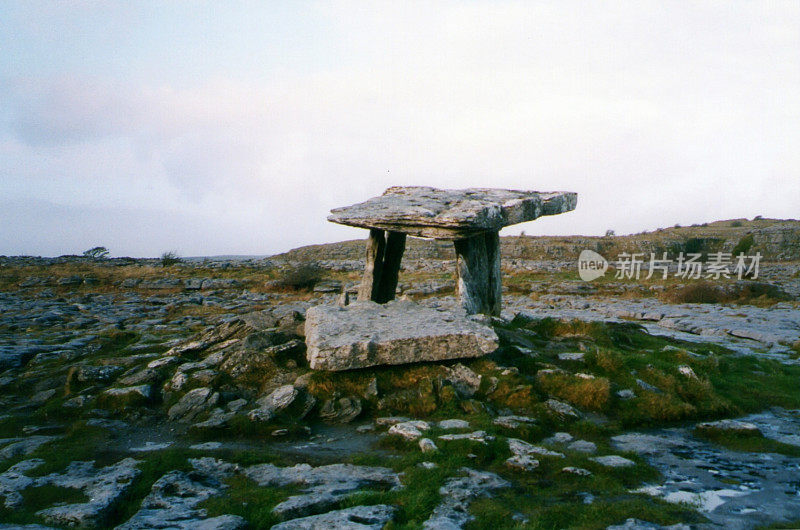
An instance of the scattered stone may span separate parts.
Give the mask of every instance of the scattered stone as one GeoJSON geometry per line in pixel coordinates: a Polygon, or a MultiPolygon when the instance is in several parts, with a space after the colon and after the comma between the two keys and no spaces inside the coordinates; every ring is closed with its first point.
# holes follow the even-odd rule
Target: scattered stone
{"type": "Polygon", "coordinates": [[[584,361],[585,353],[583,352],[567,352],[558,354],[558,359],[562,361],[569,361],[582,362],[584,361]]]}
{"type": "Polygon", "coordinates": [[[616,392],[617,397],[624,400],[632,399],[636,398],[636,395],[632,389],[623,389],[616,392]]]}
{"type": "Polygon", "coordinates": [[[574,439],[572,435],[566,432],[555,432],[552,436],[545,439],[542,443],[551,444],[565,444],[573,441],[574,439]]]}
{"type": "Polygon", "coordinates": [[[515,456],[526,455],[532,455],[561,458],[565,458],[564,454],[559,452],[551,451],[541,446],[536,446],[522,440],[512,438],[508,438],[508,443],[509,449],[515,456]]]}
{"type": "Polygon", "coordinates": [[[359,506],[333,511],[323,514],[304,517],[273,525],[272,530],[326,530],[331,529],[354,530],[381,530],[392,519],[397,507],[387,505],[374,505],[372,506],[359,506]]]}
{"type": "Polygon", "coordinates": [[[103,402],[115,408],[134,407],[148,404],[154,397],[153,389],[151,385],[140,385],[131,387],[109,388],[103,392],[103,402]]]}
{"type": "Polygon", "coordinates": [[[690,378],[697,379],[698,379],[698,377],[694,371],[690,366],[686,365],[681,365],[677,367],[680,374],[690,378]]]}
{"type": "Polygon", "coordinates": [[[434,510],[429,519],[424,522],[423,528],[430,530],[455,529],[463,528],[466,523],[475,518],[469,514],[468,509],[470,502],[476,498],[490,496],[493,490],[510,487],[510,483],[494,473],[479,471],[462,467],[461,471],[466,476],[449,478],[438,491],[443,498],[441,503],[434,510]]]}
{"type": "Polygon", "coordinates": [[[349,423],[358,417],[362,411],[362,407],[361,400],[355,397],[344,397],[339,399],[330,399],[324,402],[319,413],[320,418],[327,422],[336,423],[349,423]]]}
{"type": "Polygon", "coordinates": [[[36,512],[46,523],[70,526],[83,526],[98,525],[113,506],[126,492],[140,472],[137,468],[139,461],[128,457],[115,464],[97,469],[92,461],[71,463],[62,474],[55,473],[38,479],[36,485],[50,484],[59,487],[80,489],[89,500],[83,503],[56,505],[36,512]]]}
{"type": "Polygon", "coordinates": [[[308,360],[313,369],[324,370],[343,370],[380,365],[399,364],[424,361],[433,361],[482,356],[495,350],[498,346],[498,339],[492,328],[456,313],[436,310],[407,301],[397,300],[384,304],[369,302],[356,302],[345,307],[333,306],[317,306],[308,310],[305,327],[308,360]]]}
{"type": "Polygon", "coordinates": [[[485,444],[489,441],[495,440],[494,436],[489,435],[484,431],[476,431],[469,433],[440,435],[438,438],[445,441],[466,440],[477,442],[485,444]]]}
{"type": "Polygon", "coordinates": [[[514,429],[518,428],[522,424],[531,424],[536,423],[536,419],[524,416],[512,415],[508,415],[506,416],[499,416],[493,420],[493,424],[497,426],[504,427],[510,429],[514,429]]]}
{"type": "Polygon", "coordinates": [[[167,442],[160,442],[162,443],[148,441],[142,446],[134,447],[129,450],[135,452],[147,452],[161,450],[169,447],[174,444],[171,441],[167,442]]]}
{"type": "Polygon", "coordinates": [[[568,445],[567,448],[568,450],[582,453],[593,454],[597,451],[597,447],[595,443],[589,441],[581,440],[576,440],[568,445]]]}
{"type": "Polygon", "coordinates": [[[38,392],[29,399],[32,404],[39,405],[43,404],[56,395],[56,389],[49,389],[38,392]]]}
{"type": "Polygon", "coordinates": [[[470,425],[468,421],[463,420],[459,419],[449,419],[447,420],[443,420],[437,423],[439,428],[444,430],[463,429],[469,428],[470,425]]]}
{"type": "Polygon", "coordinates": [[[555,399],[548,399],[545,404],[550,410],[563,419],[576,419],[580,418],[580,413],[575,408],[568,404],[555,399]]]}
{"type": "Polygon", "coordinates": [[[411,418],[399,416],[393,416],[391,417],[379,417],[375,419],[375,425],[380,426],[391,426],[396,424],[405,422],[412,421],[411,418]]]}
{"type": "Polygon", "coordinates": [[[452,383],[459,395],[463,398],[472,398],[479,389],[482,377],[474,372],[463,364],[459,363],[454,366],[445,368],[447,374],[444,379],[452,383]]]}
{"type": "Polygon", "coordinates": [[[764,436],[758,426],[752,423],[738,420],[725,419],[716,421],[700,423],[696,425],[696,429],[701,432],[710,433],[718,433],[722,432],[744,436],[764,436]]]}
{"type": "Polygon", "coordinates": [[[31,454],[41,446],[58,438],[54,436],[34,435],[24,438],[20,438],[0,439],[0,463],[4,460],[31,454]]]}
{"type": "Polygon", "coordinates": [[[180,471],[171,471],[156,481],[153,485],[150,492],[142,502],[140,510],[125,523],[117,527],[117,530],[145,530],[157,528],[175,530],[191,530],[195,529],[212,530],[236,530],[247,526],[246,520],[238,516],[229,515],[207,518],[205,510],[198,507],[200,503],[213,496],[221,494],[226,488],[217,478],[196,473],[190,474],[180,471]]]}
{"type": "Polygon", "coordinates": [[[168,418],[172,421],[177,421],[185,423],[191,423],[199,416],[215,406],[219,400],[219,394],[208,387],[201,387],[189,391],[174,405],[168,410],[168,418]]]}
{"type": "Polygon", "coordinates": [[[511,468],[528,472],[535,470],[539,465],[539,461],[530,455],[514,455],[505,461],[505,465],[511,468]]]}
{"type": "Polygon", "coordinates": [[[419,444],[420,450],[424,453],[430,453],[437,452],[438,448],[432,440],[428,438],[422,438],[419,440],[419,444]]]}
{"type": "Polygon", "coordinates": [[[606,467],[618,468],[634,466],[637,464],[635,462],[623,457],[616,455],[607,455],[605,456],[591,457],[590,460],[595,462],[606,467]]]}
{"type": "Polygon", "coordinates": [[[358,466],[347,464],[335,464],[324,466],[312,467],[307,464],[299,464],[292,467],[279,467],[269,464],[259,464],[242,470],[243,474],[261,486],[275,486],[280,487],[295,484],[306,486],[303,493],[292,496],[275,506],[272,513],[284,519],[302,517],[330,509],[336,506],[349,496],[356,493],[363,487],[382,488],[401,488],[399,475],[389,468],[358,466]]]}
{"type": "Polygon", "coordinates": [[[606,530],[691,530],[691,526],[679,523],[674,525],[664,526],[634,518],[629,518],[624,523],[617,525],[612,525],[607,527],[606,530]]]}
{"type": "Polygon", "coordinates": [[[270,421],[276,414],[292,405],[299,395],[299,391],[292,385],[285,385],[278,388],[269,394],[257,400],[256,403],[259,406],[248,413],[248,417],[254,421],[270,421]]]}
{"type": "Polygon", "coordinates": [[[30,486],[35,485],[36,479],[27,476],[26,473],[38,467],[44,463],[44,460],[38,459],[31,459],[22,461],[12,466],[2,473],[0,473],[0,498],[4,498],[4,506],[12,510],[21,507],[23,503],[23,498],[20,492],[30,486]]]}
{"type": "Polygon", "coordinates": [[[661,390],[654,386],[640,379],[636,379],[636,382],[638,386],[647,391],[652,392],[657,394],[661,394],[662,392],[661,390]]]}
{"type": "Polygon", "coordinates": [[[430,429],[430,424],[421,420],[413,420],[399,423],[397,423],[391,426],[389,430],[389,434],[395,434],[412,441],[421,437],[423,432],[430,429]]]}
{"type": "Polygon", "coordinates": [[[222,443],[218,442],[211,441],[195,444],[190,446],[190,449],[195,450],[216,450],[222,448],[222,443]]]}
{"type": "Polygon", "coordinates": [[[560,470],[564,473],[572,474],[580,476],[588,476],[592,475],[591,471],[587,470],[583,468],[569,466],[565,467],[560,470]]]}

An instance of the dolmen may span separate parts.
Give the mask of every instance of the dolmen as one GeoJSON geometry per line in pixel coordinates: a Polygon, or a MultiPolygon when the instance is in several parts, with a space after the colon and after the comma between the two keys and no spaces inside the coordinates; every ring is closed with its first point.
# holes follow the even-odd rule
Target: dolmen
{"type": "Polygon", "coordinates": [[[307,311],[305,327],[308,359],[312,368],[323,370],[345,370],[372,366],[478,357],[497,349],[497,337],[488,322],[491,316],[500,316],[502,296],[499,232],[503,227],[574,210],[578,194],[571,192],[542,192],[478,188],[451,190],[415,186],[388,188],[382,195],[357,204],[332,210],[328,221],[368,229],[365,270],[359,287],[357,302],[346,306],[316,306],[307,311]],[[394,301],[406,236],[453,240],[456,256],[457,291],[460,308],[451,312],[432,309],[407,300],[394,301]]]}

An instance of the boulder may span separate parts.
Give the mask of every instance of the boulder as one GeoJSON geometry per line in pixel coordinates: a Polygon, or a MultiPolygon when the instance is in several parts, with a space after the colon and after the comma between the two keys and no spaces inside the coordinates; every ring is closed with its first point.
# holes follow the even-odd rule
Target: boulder
{"type": "Polygon", "coordinates": [[[310,308],[306,315],[305,329],[308,360],[312,369],[337,371],[374,366],[477,357],[493,352],[498,346],[498,338],[492,328],[455,312],[440,311],[403,300],[396,300],[383,305],[372,302],[357,302],[346,307],[334,306],[318,306],[310,308]]]}
{"type": "Polygon", "coordinates": [[[327,422],[336,423],[348,423],[353,420],[361,413],[362,409],[361,400],[354,397],[345,397],[337,399],[330,399],[325,401],[322,406],[319,413],[320,418],[327,422]]]}
{"type": "Polygon", "coordinates": [[[174,405],[168,410],[168,416],[171,421],[191,422],[196,419],[199,415],[215,406],[219,399],[219,394],[211,389],[206,387],[201,387],[189,391],[174,405]]]}

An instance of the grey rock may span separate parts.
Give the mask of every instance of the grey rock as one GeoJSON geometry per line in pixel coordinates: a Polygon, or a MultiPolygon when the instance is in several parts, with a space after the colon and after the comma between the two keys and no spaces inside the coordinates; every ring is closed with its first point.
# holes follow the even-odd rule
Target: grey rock
{"type": "Polygon", "coordinates": [[[392,416],[390,417],[379,417],[375,419],[375,424],[378,426],[391,426],[396,424],[405,422],[412,421],[411,418],[399,416],[392,416]]]}
{"type": "Polygon", "coordinates": [[[107,402],[113,405],[139,405],[152,401],[154,394],[152,386],[146,384],[128,387],[118,387],[106,389],[103,393],[107,402]]]}
{"type": "Polygon", "coordinates": [[[624,400],[633,399],[637,396],[636,395],[632,389],[623,389],[616,392],[617,397],[624,400]]]}
{"type": "Polygon", "coordinates": [[[56,473],[42,477],[37,481],[38,485],[50,484],[61,487],[79,489],[89,498],[87,502],[74,504],[58,505],[36,512],[46,523],[70,526],[87,526],[99,524],[112,507],[132,485],[134,479],[140,472],[137,468],[139,461],[131,458],[127,458],[112,465],[101,468],[94,468],[94,462],[72,462],[63,473],[56,473]]]}
{"type": "Polygon", "coordinates": [[[4,498],[4,504],[7,509],[15,509],[21,506],[23,502],[23,498],[20,492],[26,488],[36,484],[36,479],[27,476],[26,472],[30,471],[43,464],[45,460],[37,459],[31,459],[22,461],[10,467],[4,472],[0,474],[0,498],[4,498]]]}
{"type": "Polygon", "coordinates": [[[568,445],[567,449],[571,451],[579,452],[583,453],[592,454],[597,451],[597,446],[593,442],[582,440],[576,440],[568,445]]]}
{"type": "Polygon", "coordinates": [[[373,302],[356,302],[343,308],[338,306],[316,306],[307,311],[305,328],[308,360],[313,369],[328,370],[343,370],[373,366],[474,357],[478,357],[494,351],[498,345],[497,335],[491,328],[453,312],[444,312],[422,306],[409,301],[396,300],[385,304],[377,304],[373,302]]]}
{"type": "Polygon", "coordinates": [[[330,399],[324,402],[319,412],[320,418],[327,422],[336,423],[349,423],[358,417],[362,410],[361,400],[354,397],[345,397],[337,399],[330,399]]]}
{"type": "Polygon", "coordinates": [[[543,215],[553,215],[573,210],[577,201],[577,194],[568,192],[541,192],[478,188],[458,190],[445,190],[428,187],[390,187],[382,195],[358,204],[332,210],[328,220],[336,223],[366,228],[376,228],[404,233],[414,236],[449,239],[462,239],[478,232],[489,231],[499,231],[502,227],[533,220],[543,215]]]}
{"type": "Polygon", "coordinates": [[[449,478],[439,490],[443,500],[434,510],[429,519],[423,523],[423,528],[433,530],[459,529],[475,517],[469,514],[468,507],[472,500],[481,497],[490,496],[494,490],[510,487],[510,483],[494,473],[473,470],[468,468],[462,468],[461,472],[466,476],[449,478]]]}
{"type": "Polygon", "coordinates": [[[451,382],[456,390],[462,398],[471,398],[479,389],[482,377],[471,370],[463,364],[459,363],[451,367],[445,367],[446,373],[445,380],[451,382]]]}
{"type": "Polygon", "coordinates": [[[437,452],[438,448],[435,443],[431,439],[427,438],[420,438],[419,443],[420,450],[424,453],[430,453],[437,452]]]}
{"type": "Polygon", "coordinates": [[[664,526],[634,518],[629,518],[624,523],[617,525],[612,525],[607,527],[606,530],[689,530],[693,527],[683,524],[677,524],[668,526],[664,526]]]}
{"type": "Polygon", "coordinates": [[[306,486],[302,494],[292,496],[275,506],[272,512],[284,518],[304,517],[313,513],[331,509],[351,495],[359,491],[364,487],[397,488],[401,487],[398,474],[391,469],[378,467],[355,466],[348,464],[337,464],[315,467],[304,464],[283,468],[268,464],[260,464],[244,469],[243,474],[261,486],[284,486],[295,484],[306,486]]]}
{"type": "Polygon", "coordinates": [[[544,447],[531,444],[522,440],[512,438],[508,438],[508,443],[509,449],[515,456],[526,455],[533,455],[560,458],[565,458],[565,454],[549,450],[544,447]]]}
{"type": "Polygon", "coordinates": [[[494,436],[489,435],[484,431],[473,431],[475,432],[456,434],[450,434],[440,435],[438,439],[446,441],[463,440],[467,440],[485,444],[488,441],[494,440],[494,436]]]}
{"type": "Polygon", "coordinates": [[[587,470],[583,468],[568,466],[561,469],[562,473],[572,474],[580,476],[588,476],[592,475],[591,471],[587,470]]]}
{"type": "Polygon", "coordinates": [[[439,428],[444,430],[461,429],[467,429],[471,425],[467,421],[459,419],[450,419],[446,420],[442,420],[437,424],[439,428]]]}
{"type": "Polygon", "coordinates": [[[494,425],[503,427],[511,429],[516,429],[522,424],[531,424],[536,423],[536,419],[525,416],[511,415],[507,415],[505,416],[499,416],[492,421],[494,425]]]}
{"type": "Polygon", "coordinates": [[[616,455],[606,455],[604,456],[591,457],[590,460],[606,467],[618,468],[635,466],[637,464],[629,459],[616,455]]]}
{"type": "Polygon", "coordinates": [[[187,423],[194,421],[197,417],[215,406],[219,400],[219,394],[210,388],[204,387],[200,387],[189,391],[174,405],[168,410],[168,416],[171,421],[177,421],[187,423]]]}
{"type": "Polygon", "coordinates": [[[753,423],[744,421],[725,419],[716,421],[700,423],[696,425],[696,430],[703,432],[726,432],[739,435],[752,436],[762,436],[762,433],[758,426],[753,423]]]}
{"type": "Polygon", "coordinates": [[[24,455],[28,455],[32,453],[41,446],[58,438],[55,436],[36,435],[23,438],[0,439],[0,461],[24,455]]]}
{"type": "Polygon", "coordinates": [[[510,457],[505,461],[505,465],[510,468],[528,472],[537,469],[539,466],[539,460],[530,455],[522,454],[524,455],[514,455],[510,457]]]}
{"type": "Polygon", "coordinates": [[[151,491],[142,502],[140,510],[128,521],[117,527],[117,530],[146,530],[153,529],[186,530],[200,529],[209,530],[235,530],[246,527],[247,523],[243,518],[232,515],[224,515],[207,519],[206,511],[198,507],[200,503],[223,492],[226,488],[215,478],[200,474],[190,474],[180,471],[171,471],[162,477],[153,484],[151,491]]]}
{"type": "Polygon", "coordinates": [[[580,413],[575,408],[568,404],[554,399],[548,399],[545,404],[549,409],[562,418],[567,419],[576,419],[580,418],[580,413]]]}
{"type": "Polygon", "coordinates": [[[330,529],[345,530],[381,530],[393,517],[397,507],[386,505],[376,505],[372,506],[360,506],[332,511],[327,513],[290,520],[273,526],[272,530],[326,530],[330,529]]]}
{"type": "Polygon", "coordinates": [[[584,360],[585,353],[581,352],[567,352],[563,353],[559,353],[558,356],[559,360],[566,361],[574,361],[583,362],[584,360]]]}
{"type": "Polygon", "coordinates": [[[391,434],[398,435],[408,440],[415,440],[421,437],[424,431],[430,430],[430,424],[421,420],[412,420],[393,424],[388,431],[391,434]]]}

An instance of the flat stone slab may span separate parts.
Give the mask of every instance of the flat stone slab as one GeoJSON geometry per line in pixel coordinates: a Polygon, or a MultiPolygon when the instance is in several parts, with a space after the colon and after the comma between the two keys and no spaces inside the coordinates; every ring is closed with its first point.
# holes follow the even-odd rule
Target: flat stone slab
{"type": "Polygon", "coordinates": [[[322,305],[307,310],[305,328],[308,360],[312,369],[337,371],[381,365],[388,365],[478,357],[493,352],[498,346],[498,339],[493,329],[477,320],[458,313],[425,307],[410,301],[398,300],[383,304],[368,302],[357,302],[346,307],[322,305]]]}
{"type": "Polygon", "coordinates": [[[357,204],[332,210],[328,220],[335,223],[365,228],[372,228],[405,233],[413,236],[443,239],[463,239],[484,231],[497,231],[506,226],[533,220],[546,215],[554,215],[575,210],[578,195],[573,192],[543,192],[477,188],[450,190],[414,186],[414,187],[390,187],[382,195],[357,204]]]}

